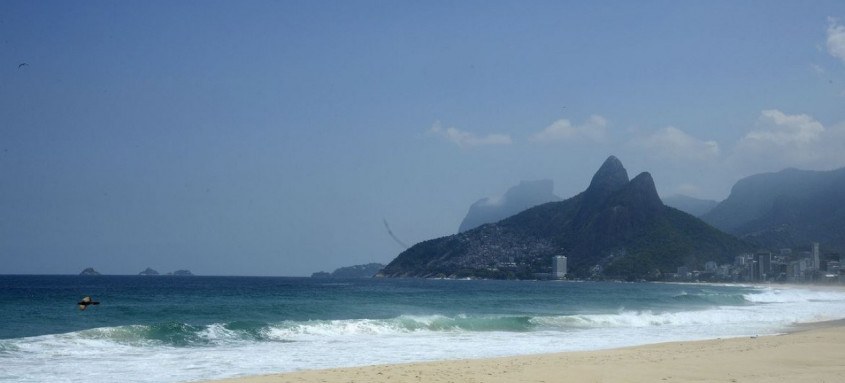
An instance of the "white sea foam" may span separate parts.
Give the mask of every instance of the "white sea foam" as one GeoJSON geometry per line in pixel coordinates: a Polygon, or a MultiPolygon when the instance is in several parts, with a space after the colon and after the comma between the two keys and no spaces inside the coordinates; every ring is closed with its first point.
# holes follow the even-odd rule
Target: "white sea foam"
{"type": "Polygon", "coordinates": [[[743,295],[748,304],[698,308],[694,311],[638,311],[621,309],[610,313],[535,316],[531,317],[500,315],[475,316],[407,315],[391,318],[284,322],[247,330],[224,324],[197,326],[171,324],[160,326],[125,326],[95,329],[63,334],[0,340],[0,382],[179,382],[295,370],[462,358],[471,358],[609,348],[669,341],[770,334],[784,331],[787,326],[798,323],[845,318],[845,292],[792,288],[766,288],[743,295]]]}
{"type": "Polygon", "coordinates": [[[745,299],[751,302],[758,303],[793,303],[816,302],[835,302],[842,301],[845,296],[845,291],[820,290],[805,288],[787,288],[765,287],[758,292],[744,295],[745,299]]]}

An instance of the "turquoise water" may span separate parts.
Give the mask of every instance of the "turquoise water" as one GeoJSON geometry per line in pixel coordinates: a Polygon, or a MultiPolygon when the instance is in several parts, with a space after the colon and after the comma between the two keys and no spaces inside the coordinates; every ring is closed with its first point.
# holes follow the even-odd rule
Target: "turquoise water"
{"type": "Polygon", "coordinates": [[[796,323],[845,318],[845,292],[789,288],[740,286],[532,281],[478,281],[402,279],[333,280],[302,278],[125,276],[0,276],[0,381],[31,382],[72,381],[176,382],[305,369],[459,358],[470,358],[604,348],[668,341],[777,333],[796,323]],[[102,303],[80,312],[75,303],[87,294],[102,303]],[[103,367],[84,375],[72,375],[80,364],[103,367]]]}

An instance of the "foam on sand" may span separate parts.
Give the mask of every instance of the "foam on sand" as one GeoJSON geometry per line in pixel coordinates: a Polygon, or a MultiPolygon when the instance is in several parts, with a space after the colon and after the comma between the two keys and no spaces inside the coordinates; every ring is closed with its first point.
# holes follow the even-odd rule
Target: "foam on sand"
{"type": "Polygon", "coordinates": [[[818,328],[780,336],[748,337],[691,342],[676,342],[609,350],[565,353],[473,360],[462,360],[310,371],[277,375],[255,376],[217,381],[220,383],[271,383],[292,382],[313,383],[331,381],[381,383],[394,382],[417,382],[440,383],[462,381],[480,381],[493,383],[518,382],[589,381],[643,383],[666,381],[718,381],[751,383],[786,382],[840,382],[845,378],[845,348],[841,347],[845,340],[845,326],[840,322],[832,322],[818,328]]]}

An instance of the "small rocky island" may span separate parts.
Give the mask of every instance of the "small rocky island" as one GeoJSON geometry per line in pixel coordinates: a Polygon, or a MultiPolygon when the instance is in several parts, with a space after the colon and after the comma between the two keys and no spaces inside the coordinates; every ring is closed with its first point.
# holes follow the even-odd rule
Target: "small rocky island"
{"type": "Polygon", "coordinates": [[[79,275],[84,276],[98,276],[102,274],[98,272],[92,267],[87,267],[89,268],[85,268],[79,275]]]}
{"type": "Polygon", "coordinates": [[[159,272],[153,269],[148,267],[143,271],[138,274],[138,275],[149,276],[156,276],[160,275],[159,272]]]}
{"type": "Polygon", "coordinates": [[[167,274],[167,275],[174,276],[192,276],[195,274],[192,274],[190,270],[182,269],[172,272],[167,274]]]}

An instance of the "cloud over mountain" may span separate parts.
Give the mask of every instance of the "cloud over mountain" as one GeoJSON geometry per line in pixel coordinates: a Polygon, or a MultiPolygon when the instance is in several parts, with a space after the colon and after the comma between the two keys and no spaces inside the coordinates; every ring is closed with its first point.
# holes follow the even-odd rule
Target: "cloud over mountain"
{"type": "Polygon", "coordinates": [[[674,160],[698,161],[716,159],[720,156],[720,147],[716,141],[708,140],[707,141],[696,138],[677,128],[671,126],[666,128],[659,130],[648,136],[633,139],[630,143],[633,147],[641,149],[651,155],[665,159],[674,160]]]}
{"type": "Polygon", "coordinates": [[[820,136],[825,130],[823,125],[810,116],[805,114],[788,115],[779,110],[773,109],[762,111],[760,117],[761,129],[750,132],[742,139],[746,142],[763,142],[780,146],[791,145],[799,145],[808,144],[818,140],[820,136]]]}
{"type": "Polygon", "coordinates": [[[473,133],[461,130],[451,127],[444,129],[439,121],[436,121],[428,132],[433,135],[441,137],[463,148],[469,147],[493,145],[506,145],[512,143],[511,136],[504,134],[490,134],[483,136],[479,136],[473,133]]]}
{"type": "Polygon", "coordinates": [[[567,141],[579,139],[585,139],[596,142],[602,142],[606,139],[608,120],[600,115],[591,115],[583,124],[577,125],[573,124],[567,119],[560,119],[554,122],[541,131],[530,136],[529,140],[533,142],[544,142],[567,141]]]}
{"type": "Polygon", "coordinates": [[[782,167],[801,166],[813,165],[819,162],[834,159],[837,155],[826,148],[825,137],[830,137],[823,124],[807,114],[788,114],[776,109],[762,111],[755,129],[749,132],[739,140],[729,162],[749,166],[766,164],[768,168],[761,168],[754,166],[754,171],[771,170],[782,167]]]}
{"type": "Polygon", "coordinates": [[[827,36],[826,47],[829,54],[845,62],[845,26],[838,24],[837,20],[831,18],[827,31],[827,36]]]}

